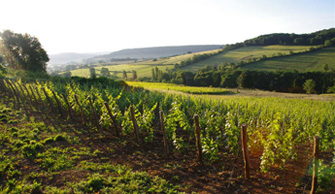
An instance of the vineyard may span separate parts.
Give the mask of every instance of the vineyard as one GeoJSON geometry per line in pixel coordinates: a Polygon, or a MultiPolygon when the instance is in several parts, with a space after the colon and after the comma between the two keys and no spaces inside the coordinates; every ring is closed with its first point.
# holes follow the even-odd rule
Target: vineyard
{"type": "MultiPolygon", "coordinates": [[[[320,158],[317,162],[318,167],[318,193],[328,193],[334,188],[335,166],[333,159],[335,144],[335,103],[331,101],[318,101],[294,99],[270,98],[206,99],[194,97],[166,94],[151,92],[138,88],[128,86],[123,82],[115,82],[111,80],[77,78],[77,80],[65,79],[56,79],[52,81],[35,81],[0,79],[1,102],[16,110],[20,110],[27,115],[44,115],[41,119],[47,121],[70,123],[74,123],[96,135],[96,142],[101,141],[111,146],[108,153],[111,154],[113,149],[123,149],[123,157],[132,156],[137,153],[148,152],[152,161],[147,162],[149,166],[158,159],[160,165],[170,170],[180,170],[190,168],[196,172],[189,176],[200,175],[202,184],[215,183],[215,189],[197,186],[196,182],[181,185],[178,191],[213,193],[231,192],[244,193],[251,191],[255,193],[301,193],[311,189],[311,165],[313,140],[315,136],[319,137],[320,158]],[[247,142],[247,150],[251,161],[250,178],[245,182],[248,177],[243,175],[243,159],[241,129],[243,125],[246,130],[247,142]],[[285,184],[285,173],[297,167],[291,165],[305,160],[305,171],[289,186],[285,184]],[[263,188],[261,186],[256,189],[252,186],[255,181],[262,186],[262,177],[265,173],[270,175],[266,178],[272,177],[282,185],[277,186],[273,181],[263,188]],[[221,179],[227,182],[220,184],[221,179]],[[212,173],[204,174],[206,170],[212,173]],[[116,148],[112,146],[121,146],[116,148]]],[[[39,141],[22,142],[18,147],[25,149],[24,155],[37,163],[42,160],[38,156],[42,149],[32,149],[41,146],[39,141]]],[[[0,169],[0,189],[10,191],[9,169],[2,165],[0,169]]],[[[4,143],[14,143],[4,133],[0,133],[0,149],[4,150],[7,148],[4,143]]],[[[177,184],[183,181],[180,177],[185,176],[181,173],[172,177],[166,176],[172,183],[177,184]]],[[[146,170],[150,167],[140,165],[135,168],[146,170]]],[[[159,192],[155,190],[149,190],[141,192],[153,193],[159,192]]],[[[152,175],[161,174],[152,170],[152,175]]],[[[101,188],[109,186],[106,182],[101,188]]],[[[94,192],[103,192],[97,188],[94,192]]],[[[1,157],[6,158],[3,153],[1,157]]]]}

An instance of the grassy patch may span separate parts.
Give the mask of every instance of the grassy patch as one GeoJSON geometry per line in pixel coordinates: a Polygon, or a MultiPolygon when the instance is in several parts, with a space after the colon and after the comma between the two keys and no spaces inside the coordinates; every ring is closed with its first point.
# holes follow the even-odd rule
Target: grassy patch
{"type": "Polygon", "coordinates": [[[137,87],[142,87],[146,89],[153,89],[164,90],[168,90],[186,93],[191,94],[210,94],[214,95],[225,94],[233,94],[233,92],[220,88],[202,87],[198,87],[186,86],[168,83],[161,83],[141,82],[127,82],[129,85],[137,87]]]}
{"type": "Polygon", "coordinates": [[[81,143],[76,137],[72,137],[70,134],[37,121],[38,119],[32,117],[24,119],[24,115],[20,114],[20,111],[10,110],[0,103],[0,115],[9,120],[16,120],[17,123],[4,122],[0,124],[0,193],[107,193],[178,193],[178,187],[159,177],[151,177],[148,173],[133,171],[129,166],[100,162],[107,159],[99,156],[104,154],[98,149],[91,149],[91,144],[81,143]]]}

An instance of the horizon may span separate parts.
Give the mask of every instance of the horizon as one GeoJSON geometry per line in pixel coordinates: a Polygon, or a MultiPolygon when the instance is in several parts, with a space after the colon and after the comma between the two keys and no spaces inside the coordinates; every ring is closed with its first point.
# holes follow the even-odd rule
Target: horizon
{"type": "Polygon", "coordinates": [[[64,53],[104,53],[113,52],[125,49],[130,49],[171,46],[200,45],[224,45],[239,42],[265,34],[278,33],[285,33],[304,34],[335,27],[335,4],[333,0],[318,1],[308,0],[300,0],[292,2],[287,0],[273,1],[260,0],[256,3],[250,0],[238,0],[233,2],[226,0],[221,1],[215,0],[206,1],[200,0],[192,1],[188,0],[180,1],[175,0],[169,1],[163,1],[145,0],[140,2],[132,0],[114,1],[101,0],[94,3],[87,1],[73,1],[69,2],[64,0],[46,2],[39,0],[26,1],[20,0],[2,2],[2,7],[7,8],[0,12],[0,18],[7,18],[0,21],[0,30],[11,30],[16,33],[27,33],[38,38],[49,55],[64,53]],[[20,14],[12,14],[14,9],[20,14]]]}

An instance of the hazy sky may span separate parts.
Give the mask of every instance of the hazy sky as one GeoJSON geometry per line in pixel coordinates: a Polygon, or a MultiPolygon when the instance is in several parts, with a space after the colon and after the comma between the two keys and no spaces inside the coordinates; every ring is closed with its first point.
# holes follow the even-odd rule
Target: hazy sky
{"type": "Polygon", "coordinates": [[[39,38],[45,50],[50,54],[65,52],[89,52],[112,51],[128,48],[174,45],[217,44],[223,44],[239,42],[264,34],[281,32],[288,33],[308,33],[323,29],[335,27],[335,0],[77,0],[0,0],[0,31],[9,29],[17,33],[28,33],[39,38]]]}

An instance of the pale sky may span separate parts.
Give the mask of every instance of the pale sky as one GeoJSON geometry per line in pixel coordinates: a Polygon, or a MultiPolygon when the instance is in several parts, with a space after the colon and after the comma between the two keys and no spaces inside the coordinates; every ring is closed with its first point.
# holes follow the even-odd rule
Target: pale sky
{"type": "Polygon", "coordinates": [[[159,46],[213,44],[229,44],[243,41],[266,33],[307,33],[335,27],[335,0],[116,0],[9,0],[0,0],[0,31],[9,29],[17,33],[27,33],[37,37],[48,54],[54,54],[64,52],[99,52],[106,51],[110,52],[127,48],[133,48],[159,46]]]}

